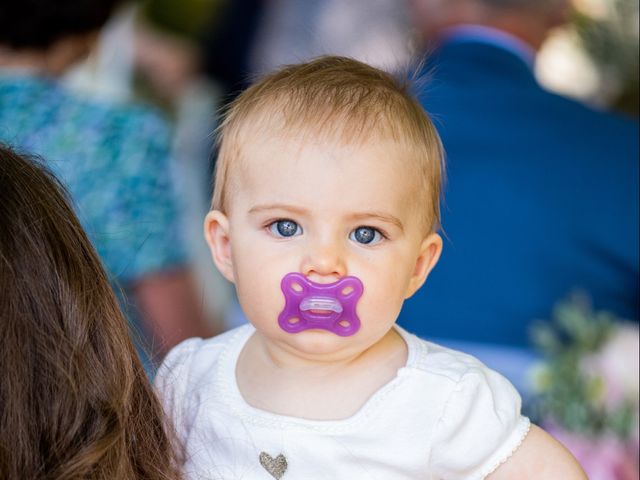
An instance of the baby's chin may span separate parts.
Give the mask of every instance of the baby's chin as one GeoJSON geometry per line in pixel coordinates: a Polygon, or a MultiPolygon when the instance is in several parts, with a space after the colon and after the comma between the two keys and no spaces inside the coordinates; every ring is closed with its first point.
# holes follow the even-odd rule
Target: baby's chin
{"type": "Polygon", "coordinates": [[[343,337],[327,330],[319,329],[311,329],[296,333],[289,333],[282,331],[279,337],[279,341],[286,342],[287,346],[301,356],[307,358],[314,358],[319,360],[328,359],[337,359],[347,354],[353,354],[359,342],[356,341],[357,333],[351,336],[343,337]]]}

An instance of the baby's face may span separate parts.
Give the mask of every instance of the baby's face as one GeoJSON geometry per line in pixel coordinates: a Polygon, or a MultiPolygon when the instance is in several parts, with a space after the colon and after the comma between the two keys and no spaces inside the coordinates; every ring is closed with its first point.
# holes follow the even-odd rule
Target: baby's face
{"type": "MultiPolygon", "coordinates": [[[[343,145],[335,143],[300,143],[285,138],[265,137],[256,139],[245,149],[241,168],[235,168],[233,188],[228,197],[228,227],[222,226],[228,237],[217,246],[212,239],[220,229],[220,222],[208,220],[209,235],[217,264],[225,276],[235,283],[240,303],[249,320],[266,338],[279,342],[304,356],[352,354],[366,349],[386,334],[394,323],[404,300],[420,286],[439,255],[441,242],[437,235],[424,233],[420,217],[426,206],[416,205],[417,191],[416,173],[402,151],[395,144],[370,141],[363,145],[343,145]],[[362,327],[352,336],[342,337],[325,330],[309,330],[294,334],[280,330],[277,318],[286,303],[279,282],[289,272],[297,272],[318,283],[332,283],[346,276],[357,276],[365,287],[356,309],[362,327]],[[216,258],[216,248],[222,256],[216,258]]],[[[207,218],[221,218],[224,225],[227,219],[217,212],[207,218]]]]}

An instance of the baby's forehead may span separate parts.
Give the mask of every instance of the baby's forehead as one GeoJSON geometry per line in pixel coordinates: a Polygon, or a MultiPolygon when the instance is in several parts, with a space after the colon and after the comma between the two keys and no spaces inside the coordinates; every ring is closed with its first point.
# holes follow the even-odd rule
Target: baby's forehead
{"type": "Polygon", "coordinates": [[[392,138],[371,132],[350,136],[345,135],[340,131],[321,131],[307,125],[307,128],[292,128],[286,129],[264,128],[256,130],[246,137],[237,150],[237,173],[258,168],[277,168],[289,165],[282,159],[290,159],[301,169],[313,159],[317,159],[328,164],[338,161],[346,161],[363,156],[370,161],[370,167],[374,168],[381,161],[396,163],[397,168],[410,169],[419,168],[419,162],[411,158],[415,152],[405,144],[392,138]],[[384,157],[370,153],[385,151],[384,157]]]}
{"type": "Polygon", "coordinates": [[[402,146],[392,141],[375,137],[347,143],[338,138],[325,138],[312,135],[302,135],[298,132],[283,133],[255,136],[245,144],[230,182],[231,189],[248,197],[267,196],[275,203],[282,197],[300,195],[304,196],[305,192],[320,190],[338,195],[346,202],[360,203],[362,199],[357,193],[381,192],[401,186],[400,190],[413,198],[418,194],[422,186],[420,170],[417,163],[402,146]]]}

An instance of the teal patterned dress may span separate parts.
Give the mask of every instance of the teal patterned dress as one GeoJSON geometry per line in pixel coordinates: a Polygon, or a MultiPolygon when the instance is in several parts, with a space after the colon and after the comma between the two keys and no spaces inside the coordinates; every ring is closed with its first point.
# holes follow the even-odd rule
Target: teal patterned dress
{"type": "Polygon", "coordinates": [[[20,150],[40,155],[68,188],[79,216],[110,274],[124,284],[156,271],[162,270],[185,261],[185,250],[180,239],[177,204],[172,186],[169,150],[170,132],[166,123],[153,111],[146,107],[128,104],[113,105],[82,99],[49,80],[35,77],[3,75],[0,69],[0,140],[20,150]]]}
{"type": "Polygon", "coordinates": [[[107,104],[82,98],[49,79],[0,70],[0,141],[10,145],[18,150],[40,155],[69,190],[78,215],[112,279],[125,288],[146,275],[184,264],[186,260],[186,250],[181,237],[177,203],[172,182],[169,151],[171,138],[167,123],[153,110],[145,106],[126,104],[107,104]]]}

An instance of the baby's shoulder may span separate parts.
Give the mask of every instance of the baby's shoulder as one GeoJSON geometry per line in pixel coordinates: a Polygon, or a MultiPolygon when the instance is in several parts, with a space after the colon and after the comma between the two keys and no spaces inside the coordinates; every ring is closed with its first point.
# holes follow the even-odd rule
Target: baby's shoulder
{"type": "Polygon", "coordinates": [[[412,373],[414,387],[424,392],[424,396],[430,398],[441,414],[441,418],[447,418],[448,421],[461,415],[468,418],[471,412],[479,412],[479,418],[483,417],[486,412],[496,408],[501,412],[506,413],[508,424],[520,416],[521,398],[514,386],[500,373],[486,366],[474,356],[427,341],[423,340],[411,335],[410,341],[413,342],[414,360],[408,364],[412,373]],[[484,402],[485,409],[478,408],[484,402]]]}
{"type": "Polygon", "coordinates": [[[460,351],[445,347],[435,343],[411,335],[414,350],[418,352],[410,366],[417,371],[425,374],[437,376],[445,378],[449,380],[453,383],[458,383],[466,376],[472,374],[481,374],[489,369],[482,362],[473,356],[460,351]]]}
{"type": "Polygon", "coordinates": [[[483,390],[501,396],[506,396],[514,399],[519,397],[515,389],[507,379],[498,372],[486,366],[474,356],[421,339],[411,334],[409,341],[414,344],[409,348],[415,350],[414,359],[407,364],[415,381],[431,391],[438,390],[444,395],[464,394],[483,390]]]}

